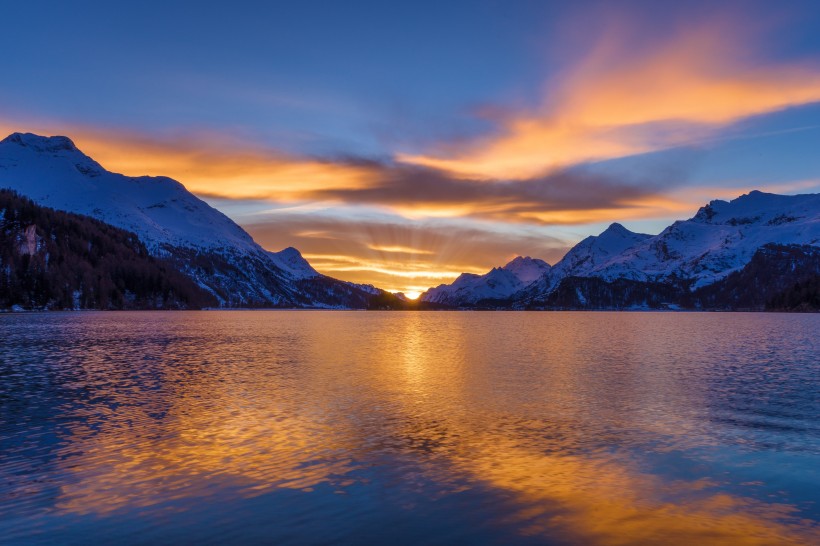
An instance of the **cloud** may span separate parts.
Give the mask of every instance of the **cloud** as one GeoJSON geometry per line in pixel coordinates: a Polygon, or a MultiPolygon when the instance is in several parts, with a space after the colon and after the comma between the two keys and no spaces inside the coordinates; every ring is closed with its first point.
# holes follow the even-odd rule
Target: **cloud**
{"type": "MultiPolygon", "coordinates": [[[[67,129],[53,123],[44,127],[28,129],[46,134],[64,133],[74,139],[78,147],[110,170],[133,176],[149,174],[169,176],[180,181],[191,191],[201,196],[242,200],[255,199],[296,206],[313,206],[317,203],[364,204],[383,207],[408,218],[474,217],[537,224],[577,224],[617,217],[622,220],[670,213],[668,207],[658,207],[661,184],[656,181],[631,180],[577,169],[560,170],[541,177],[521,181],[466,179],[435,168],[352,156],[329,158],[300,157],[288,154],[230,134],[206,131],[188,132],[157,138],[135,133],[79,126],[67,129]]],[[[665,181],[665,185],[681,182],[677,179],[665,181]]]]}
{"type": "Polygon", "coordinates": [[[622,157],[687,144],[712,135],[726,125],[742,119],[820,100],[820,66],[815,62],[776,63],[752,54],[759,49],[754,38],[737,31],[742,25],[734,13],[734,18],[716,17],[699,26],[691,22],[658,43],[635,45],[629,25],[609,29],[597,46],[567,72],[549,83],[541,107],[506,116],[494,134],[466,143],[442,144],[425,154],[398,154],[399,160],[447,171],[459,177],[501,179],[530,179],[579,163],[622,157]]]}
{"type": "Polygon", "coordinates": [[[440,170],[415,165],[371,163],[368,167],[370,174],[370,184],[360,187],[327,188],[309,191],[308,197],[312,199],[371,204],[386,206],[409,217],[466,216],[508,221],[547,224],[576,224],[606,218],[602,211],[611,216],[614,211],[621,218],[639,217],[643,214],[658,214],[654,204],[650,213],[646,211],[647,204],[659,196],[659,189],[671,182],[651,184],[611,177],[578,169],[559,171],[542,177],[520,181],[483,180],[456,178],[440,170]]]}

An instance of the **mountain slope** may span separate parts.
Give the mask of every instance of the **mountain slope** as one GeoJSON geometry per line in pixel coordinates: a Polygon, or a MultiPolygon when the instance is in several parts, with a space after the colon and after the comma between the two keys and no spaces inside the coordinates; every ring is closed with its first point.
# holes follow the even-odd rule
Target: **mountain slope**
{"type": "Polygon", "coordinates": [[[820,280],[820,247],[811,245],[795,245],[767,244],[757,250],[750,261],[741,268],[716,282],[698,289],[691,295],[692,306],[706,309],[793,310],[820,310],[817,288],[820,280]],[[813,294],[806,291],[814,286],[813,294]]]}
{"type": "Polygon", "coordinates": [[[538,295],[547,293],[554,289],[563,278],[574,276],[587,276],[596,269],[614,257],[652,237],[651,235],[633,233],[618,223],[614,223],[599,235],[587,237],[570,250],[558,263],[551,267],[544,261],[531,258],[517,258],[502,268],[496,268],[483,276],[464,273],[449,285],[442,285],[431,289],[421,296],[422,300],[453,306],[470,306],[482,300],[502,300],[512,297],[516,292],[523,291],[529,294],[538,295]]]}
{"type": "Polygon", "coordinates": [[[789,245],[767,244],[757,250],[748,263],[715,283],[691,291],[691,281],[675,282],[641,281],[623,278],[608,280],[598,277],[565,277],[550,293],[517,302],[515,308],[592,310],[599,309],[663,309],[674,308],[700,310],[788,310],[811,311],[820,309],[820,247],[809,245],[789,245]]]}
{"type": "Polygon", "coordinates": [[[42,207],[8,190],[0,190],[0,309],[18,306],[25,309],[184,309],[216,305],[216,299],[161,259],[152,257],[136,235],[91,218],[42,207]]]}
{"type": "MultiPolygon", "coordinates": [[[[510,298],[519,307],[548,304],[577,307],[584,298],[583,293],[595,286],[594,293],[611,301],[617,291],[610,286],[602,288],[592,281],[570,280],[588,278],[599,279],[608,283],[624,280],[667,286],[663,290],[652,289],[660,298],[656,303],[671,301],[668,286],[676,290],[684,284],[691,291],[709,286],[744,268],[760,249],[768,245],[820,245],[820,194],[785,196],[754,191],[729,202],[716,200],[701,208],[693,218],[674,223],[656,236],[635,234],[615,223],[598,237],[589,237],[577,245],[544,277],[510,298]],[[571,293],[577,287],[581,295],[577,303],[572,303],[571,293]],[[560,289],[564,295],[560,298],[549,296],[560,289]]],[[[635,286],[629,285],[631,293],[636,293],[635,286]]],[[[708,307],[720,306],[714,300],[708,307]]],[[[630,304],[640,305],[637,298],[630,304]]]]}
{"type": "Polygon", "coordinates": [[[12,189],[42,205],[56,209],[90,216],[106,223],[135,233],[153,256],[164,258],[214,296],[221,306],[232,307],[360,307],[372,289],[321,276],[292,248],[273,254],[259,246],[245,231],[226,216],[187,191],[182,184],[166,177],[130,177],[106,171],[101,165],[81,152],[69,138],[15,133],[0,142],[0,188],[12,189]]]}

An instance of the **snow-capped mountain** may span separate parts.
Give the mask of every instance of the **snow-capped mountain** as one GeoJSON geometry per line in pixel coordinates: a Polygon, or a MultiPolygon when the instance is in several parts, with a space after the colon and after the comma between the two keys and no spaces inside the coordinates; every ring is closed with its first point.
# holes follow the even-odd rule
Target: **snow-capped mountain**
{"type": "Polygon", "coordinates": [[[503,269],[510,272],[514,275],[525,285],[526,285],[541,277],[545,274],[550,271],[551,267],[548,263],[540,259],[535,258],[518,256],[504,266],[503,269]]]}
{"type": "Polygon", "coordinates": [[[181,183],[165,177],[130,177],[106,171],[101,165],[80,151],[68,137],[44,137],[32,134],[15,133],[0,142],[0,186],[12,189],[48,207],[91,216],[112,225],[136,233],[148,248],[157,252],[166,245],[204,250],[226,249],[256,252],[262,250],[245,231],[223,214],[188,192],[181,183]]]}
{"type": "MultiPolygon", "coordinates": [[[[616,287],[604,287],[599,284],[579,282],[562,287],[586,305],[584,290],[606,295],[605,307],[618,300],[617,290],[628,290],[635,306],[641,306],[639,294],[651,292],[665,301],[681,296],[677,290],[683,285],[693,293],[744,269],[763,249],[773,246],[798,247],[803,254],[811,254],[810,247],[820,247],[820,194],[785,196],[754,191],[728,202],[716,200],[701,208],[692,219],[676,222],[656,236],[631,232],[620,224],[612,224],[603,233],[582,240],[551,268],[543,262],[543,270],[538,277],[522,283],[517,291],[505,296],[516,282],[509,270],[511,264],[482,276],[463,274],[454,283],[433,288],[423,295],[424,300],[452,306],[470,306],[482,301],[503,307],[527,307],[534,302],[567,301],[567,296],[556,293],[561,285],[574,278],[599,280],[605,283],[621,282],[616,287]],[[653,285],[641,287],[633,283],[647,283],[653,285]]],[[[770,262],[779,254],[764,251],[770,262]]]]}
{"type": "Polygon", "coordinates": [[[269,256],[274,263],[281,269],[288,273],[295,279],[307,279],[316,277],[320,275],[301,254],[296,248],[290,247],[278,252],[269,252],[269,256]]]}
{"type": "Polygon", "coordinates": [[[69,138],[61,136],[45,137],[27,133],[14,133],[0,142],[0,188],[9,188],[47,207],[93,217],[106,223],[135,233],[153,255],[166,259],[208,291],[224,306],[365,307],[369,292],[358,286],[319,275],[293,247],[276,253],[267,251],[257,244],[248,233],[226,216],[189,192],[177,181],[164,177],[131,177],[110,172],[79,150],[69,138]]]}
{"type": "Polygon", "coordinates": [[[570,276],[590,276],[599,268],[608,263],[614,258],[621,255],[626,251],[650,239],[653,236],[633,232],[618,223],[613,223],[600,235],[587,237],[575,246],[558,262],[551,269],[549,273],[544,279],[544,289],[548,290],[556,285],[563,278],[570,276]]]}
{"type": "Polygon", "coordinates": [[[758,249],[767,244],[820,245],[820,194],[785,196],[754,191],[728,202],[716,200],[701,208],[692,219],[676,222],[654,237],[649,238],[602,263],[583,275],[600,277],[607,280],[625,278],[637,280],[662,281],[671,278],[693,280],[693,289],[711,284],[744,267],[758,249]]]}
{"type": "Polygon", "coordinates": [[[424,293],[420,299],[424,301],[452,306],[462,306],[471,305],[483,300],[496,300],[508,298],[518,291],[540,278],[550,270],[550,266],[543,260],[519,256],[504,266],[495,268],[483,275],[465,273],[461,275],[450,285],[443,284],[424,293]]]}

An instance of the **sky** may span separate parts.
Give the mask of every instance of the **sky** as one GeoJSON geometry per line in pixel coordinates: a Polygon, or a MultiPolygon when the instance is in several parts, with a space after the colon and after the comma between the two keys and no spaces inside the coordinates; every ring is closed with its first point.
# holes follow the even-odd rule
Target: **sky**
{"type": "Polygon", "coordinates": [[[0,133],[19,131],[71,136],[79,148],[112,171],[133,175],[169,175],[243,226],[266,249],[298,248],[321,273],[414,296],[428,287],[451,281],[462,272],[482,273],[523,254],[555,263],[575,243],[617,221],[638,232],[657,233],[674,220],[688,218],[711,199],[730,199],[754,189],[788,194],[820,192],[820,3],[794,1],[586,2],[514,1],[380,2],[376,1],[230,2],[0,2],[0,133]]]}

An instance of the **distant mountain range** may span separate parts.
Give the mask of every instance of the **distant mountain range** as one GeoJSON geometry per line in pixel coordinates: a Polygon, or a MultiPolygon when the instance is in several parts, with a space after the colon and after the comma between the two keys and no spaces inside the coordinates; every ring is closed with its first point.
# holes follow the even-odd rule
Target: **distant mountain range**
{"type": "Polygon", "coordinates": [[[510,266],[531,259],[519,258],[482,276],[464,274],[451,284],[430,289],[421,296],[421,300],[461,308],[566,308],[570,309],[645,308],[762,309],[782,293],[812,282],[820,272],[817,262],[820,246],[820,194],[785,196],[754,191],[729,202],[716,200],[701,208],[692,219],[676,222],[655,236],[632,232],[616,222],[598,236],[588,237],[576,245],[553,267],[540,263],[541,275],[526,283],[517,278],[510,266]],[[753,281],[764,277],[769,280],[764,286],[753,281]],[[768,275],[767,271],[777,271],[778,275],[768,275]]]}
{"type": "Polygon", "coordinates": [[[518,257],[502,267],[494,268],[489,272],[481,276],[469,273],[462,273],[451,285],[444,284],[428,290],[422,297],[423,301],[449,306],[460,307],[474,305],[485,300],[493,300],[506,299],[549,273],[551,266],[542,260],[529,257],[518,257]]]}
{"type": "Polygon", "coordinates": [[[68,137],[46,137],[30,134],[14,133],[0,142],[0,188],[10,189],[42,206],[86,216],[135,234],[151,256],[178,270],[213,297],[214,306],[230,307],[370,308],[374,300],[384,306],[401,301],[388,293],[368,285],[360,285],[337,280],[317,273],[296,249],[289,248],[279,252],[268,252],[256,243],[249,234],[227,217],[192,194],[181,183],[165,177],[130,177],[110,172],[79,150],[68,137]]]}
{"type": "Polygon", "coordinates": [[[0,308],[136,308],[261,307],[386,309],[428,308],[469,309],[820,309],[820,194],[787,196],[753,192],[731,201],[712,201],[689,220],[675,222],[658,235],[636,234],[615,223],[599,235],[583,239],[553,266],[537,258],[519,257],[482,275],[464,273],[451,284],[430,288],[416,303],[371,286],[340,281],[316,272],[294,247],[272,253],[262,248],[239,225],[186,190],[182,184],[166,177],[130,177],[110,172],[79,150],[69,138],[15,133],[0,142],[0,189],[15,191],[1,195],[5,204],[0,214],[0,308]]]}

